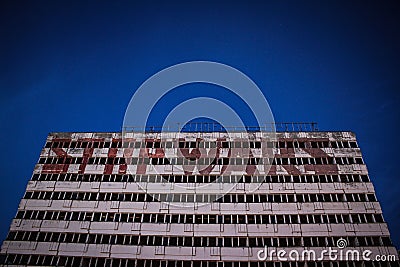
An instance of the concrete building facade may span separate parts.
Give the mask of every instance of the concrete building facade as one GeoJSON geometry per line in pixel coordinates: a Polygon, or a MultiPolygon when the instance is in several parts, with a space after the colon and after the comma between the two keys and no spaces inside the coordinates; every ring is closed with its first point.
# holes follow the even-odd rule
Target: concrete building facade
{"type": "Polygon", "coordinates": [[[259,132],[230,134],[219,132],[164,133],[134,133],[124,136],[120,133],[50,133],[11,225],[9,233],[1,248],[1,264],[11,266],[124,266],[175,267],[187,266],[200,267],[245,267],[277,266],[281,267],[324,266],[399,266],[397,252],[391,241],[389,231],[354,134],[350,132],[278,132],[272,141],[259,132]],[[368,254],[369,261],[363,258],[363,253],[368,254]],[[377,257],[383,257],[386,261],[377,261],[377,257]]]}

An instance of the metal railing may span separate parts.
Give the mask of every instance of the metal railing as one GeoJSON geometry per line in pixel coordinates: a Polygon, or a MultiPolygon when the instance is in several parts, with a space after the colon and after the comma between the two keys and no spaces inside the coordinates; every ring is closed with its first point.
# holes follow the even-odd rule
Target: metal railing
{"type": "Polygon", "coordinates": [[[124,132],[143,132],[147,133],[170,132],[275,132],[309,132],[318,131],[317,122],[284,122],[266,123],[260,126],[224,126],[218,123],[208,122],[191,122],[184,124],[177,123],[176,125],[160,126],[153,126],[139,127],[131,126],[123,127],[122,130],[124,132]]]}

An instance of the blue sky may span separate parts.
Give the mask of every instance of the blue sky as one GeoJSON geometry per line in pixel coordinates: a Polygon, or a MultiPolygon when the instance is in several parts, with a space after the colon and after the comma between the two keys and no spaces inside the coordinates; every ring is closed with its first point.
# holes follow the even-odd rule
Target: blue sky
{"type": "MultiPolygon", "coordinates": [[[[318,1],[216,2],[120,2],[115,3],[98,1],[0,1],[0,107],[2,152],[0,156],[1,176],[0,201],[1,205],[0,240],[4,239],[48,133],[60,131],[117,131],[121,129],[124,112],[134,91],[150,76],[167,67],[179,63],[196,60],[207,60],[220,62],[236,68],[248,75],[261,88],[271,107],[276,121],[317,121],[321,130],[350,130],[356,133],[372,178],[395,244],[400,247],[400,198],[400,181],[397,170],[400,147],[398,139],[400,115],[399,109],[400,67],[400,6],[397,2],[357,1],[318,1]]],[[[176,103],[167,97],[158,107],[162,115],[176,103]]],[[[196,90],[187,90],[182,98],[196,90]]],[[[200,85],[196,85],[197,90],[203,90],[200,85]]],[[[222,94],[215,88],[215,95],[222,94]]]]}

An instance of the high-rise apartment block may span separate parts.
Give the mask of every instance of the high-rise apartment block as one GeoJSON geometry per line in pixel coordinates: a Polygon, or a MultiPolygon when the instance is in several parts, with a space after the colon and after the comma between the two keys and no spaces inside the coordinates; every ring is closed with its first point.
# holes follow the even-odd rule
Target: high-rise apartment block
{"type": "Polygon", "coordinates": [[[326,132],[314,131],[276,132],[276,139],[271,141],[260,132],[206,132],[132,133],[126,138],[120,133],[50,133],[10,228],[9,233],[1,248],[1,264],[20,266],[79,266],[217,267],[250,267],[273,266],[286,267],[399,266],[397,251],[393,245],[355,136],[352,132],[326,132]],[[263,145],[270,149],[272,156],[263,153],[263,145]],[[385,257],[385,261],[377,261],[376,256],[385,257]],[[355,250],[346,254],[349,249],[355,250]]]}

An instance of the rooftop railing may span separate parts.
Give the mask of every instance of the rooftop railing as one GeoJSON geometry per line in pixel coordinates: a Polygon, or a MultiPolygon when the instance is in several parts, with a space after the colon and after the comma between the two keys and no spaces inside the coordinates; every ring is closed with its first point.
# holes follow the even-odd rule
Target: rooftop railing
{"type": "Polygon", "coordinates": [[[256,126],[224,126],[218,123],[206,122],[192,122],[184,124],[177,123],[176,125],[160,126],[155,126],[137,127],[131,126],[127,127],[123,127],[123,132],[144,132],[148,133],[167,132],[275,132],[309,132],[318,131],[317,123],[313,122],[285,122],[265,123],[264,125],[256,126]]]}

